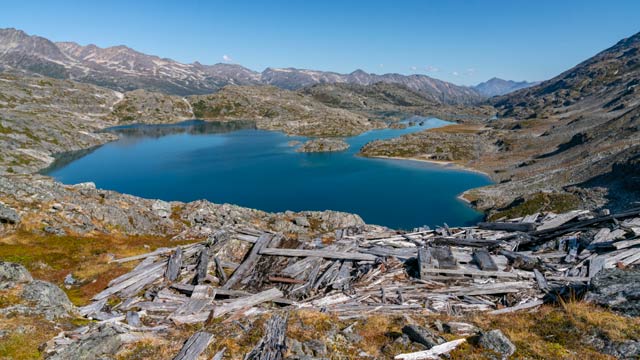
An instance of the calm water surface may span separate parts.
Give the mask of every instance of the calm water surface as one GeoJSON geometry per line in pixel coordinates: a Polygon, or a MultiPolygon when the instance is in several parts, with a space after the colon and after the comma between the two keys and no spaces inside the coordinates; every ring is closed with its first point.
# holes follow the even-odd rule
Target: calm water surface
{"type": "Polygon", "coordinates": [[[407,229],[423,225],[467,225],[479,220],[482,216],[455,197],[466,189],[490,184],[490,180],[483,175],[421,162],[399,160],[371,159],[355,156],[361,147],[372,140],[396,137],[408,133],[449,124],[441,119],[418,119],[425,123],[402,129],[374,130],[345,140],[352,146],[349,150],[337,153],[298,153],[287,143],[293,140],[305,141],[307,138],[287,136],[279,132],[257,130],[253,122],[213,123],[190,121],[178,125],[121,127],[113,130],[121,134],[121,139],[84,154],[63,157],[46,173],[65,183],[92,181],[99,187],[149,198],[186,201],[206,199],[216,203],[231,203],[267,211],[304,210],[338,210],[360,214],[366,222],[407,229]]]}

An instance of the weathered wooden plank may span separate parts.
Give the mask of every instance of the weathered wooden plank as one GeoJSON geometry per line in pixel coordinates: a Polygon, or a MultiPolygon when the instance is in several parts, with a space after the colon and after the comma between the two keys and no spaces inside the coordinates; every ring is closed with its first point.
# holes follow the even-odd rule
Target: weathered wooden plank
{"type": "Polygon", "coordinates": [[[180,323],[180,318],[184,316],[195,314],[202,311],[207,305],[211,304],[215,296],[215,290],[211,286],[205,285],[196,285],[193,291],[189,300],[177,309],[170,317],[174,322],[180,323]]]}
{"type": "Polygon", "coordinates": [[[257,239],[249,253],[240,265],[229,278],[224,285],[222,289],[230,289],[240,281],[255,265],[260,256],[259,252],[272,238],[272,234],[263,234],[257,239]]]}
{"type": "Polygon", "coordinates": [[[347,287],[351,279],[351,272],[353,268],[353,262],[348,260],[344,260],[341,265],[334,280],[330,284],[333,289],[343,288],[347,287]]]}
{"type": "Polygon", "coordinates": [[[410,353],[400,354],[395,356],[394,359],[399,360],[413,360],[436,359],[441,359],[441,355],[447,354],[466,341],[467,340],[463,338],[447,342],[433,347],[427,350],[410,353]]]}
{"type": "Polygon", "coordinates": [[[223,348],[223,349],[219,351],[213,356],[211,360],[222,360],[226,351],[226,347],[223,348]]]}
{"type": "Polygon", "coordinates": [[[520,222],[525,223],[535,223],[538,218],[540,214],[538,213],[534,213],[534,214],[524,216],[520,222]]]}
{"type": "Polygon", "coordinates": [[[429,274],[442,274],[461,275],[478,276],[493,277],[497,277],[516,278],[523,277],[522,274],[518,274],[510,272],[492,271],[488,271],[465,269],[441,269],[425,269],[425,272],[429,274]]]}
{"type": "Polygon", "coordinates": [[[488,312],[489,314],[493,315],[497,315],[507,313],[516,312],[516,311],[528,309],[542,305],[545,302],[542,300],[535,300],[525,303],[521,304],[511,307],[509,307],[488,312]]]}
{"type": "Polygon", "coordinates": [[[108,288],[97,294],[93,298],[93,300],[100,300],[108,297],[130,286],[144,282],[145,283],[149,283],[154,281],[158,278],[162,276],[164,272],[164,268],[166,265],[166,261],[161,261],[150,266],[135,276],[128,278],[128,279],[108,288]]]}
{"type": "Polygon", "coordinates": [[[618,250],[627,248],[632,247],[638,245],[640,245],[640,239],[631,239],[633,240],[628,240],[620,241],[613,243],[613,246],[618,250]]]}
{"type": "Polygon", "coordinates": [[[201,251],[198,257],[198,261],[196,267],[196,274],[193,281],[195,285],[203,283],[207,277],[208,272],[209,258],[209,247],[205,246],[201,251]]]}
{"type": "MultiPolygon", "coordinates": [[[[243,297],[253,295],[252,293],[240,290],[236,290],[219,288],[215,288],[215,296],[234,297],[243,297]]],[[[194,285],[186,284],[171,284],[170,287],[182,293],[187,294],[191,294],[194,289],[194,285]]],[[[291,305],[295,303],[294,301],[282,297],[272,300],[276,303],[282,305],[291,305]]]]}
{"type": "Polygon", "coordinates": [[[501,282],[470,286],[458,287],[447,287],[440,289],[430,290],[435,293],[441,293],[450,294],[458,296],[470,296],[487,295],[511,293],[519,292],[525,289],[531,288],[531,282],[527,281],[513,281],[509,282],[501,282]]]}
{"type": "Polygon", "coordinates": [[[510,231],[529,232],[535,230],[535,224],[531,223],[518,223],[496,222],[482,222],[477,225],[481,229],[501,231],[510,231]]]}
{"type": "Polygon", "coordinates": [[[213,339],[213,335],[209,333],[205,332],[197,332],[189,338],[185,343],[178,354],[172,359],[177,360],[197,360],[201,353],[205,351],[209,344],[213,339]]]}
{"type": "Polygon", "coordinates": [[[536,231],[542,231],[550,229],[556,228],[572,220],[581,215],[588,213],[590,211],[582,210],[571,211],[566,213],[560,214],[551,219],[547,221],[544,221],[541,225],[536,228],[536,231]]]}
{"type": "Polygon", "coordinates": [[[271,276],[269,276],[268,279],[271,282],[281,283],[292,284],[302,284],[306,282],[303,280],[285,277],[271,276]]]}
{"type": "Polygon", "coordinates": [[[316,280],[313,286],[314,289],[325,287],[331,282],[336,275],[339,270],[340,266],[340,261],[333,261],[329,267],[327,267],[323,274],[316,280]]]}
{"type": "Polygon", "coordinates": [[[478,266],[481,270],[490,271],[498,271],[498,267],[487,250],[485,249],[475,249],[473,252],[473,258],[478,266]]]}
{"type": "Polygon", "coordinates": [[[282,360],[286,351],[286,335],[288,315],[275,314],[267,322],[264,335],[254,349],[245,356],[245,360],[282,360]]]}
{"type": "Polygon", "coordinates": [[[123,263],[138,260],[144,259],[148,257],[159,255],[162,255],[170,253],[173,249],[171,248],[159,248],[154,251],[149,253],[142,254],[124,258],[118,259],[113,260],[112,262],[117,263],[123,263]]]}
{"type": "Polygon", "coordinates": [[[226,283],[227,279],[227,275],[225,271],[224,270],[222,263],[217,256],[214,256],[214,262],[216,269],[216,274],[217,276],[220,280],[220,284],[223,285],[226,283]]]}
{"type": "Polygon", "coordinates": [[[520,253],[506,250],[502,250],[498,253],[508,258],[512,263],[513,267],[525,270],[530,271],[539,266],[539,262],[536,258],[520,253]]]}
{"type": "Polygon", "coordinates": [[[182,259],[183,253],[182,248],[178,247],[171,255],[169,259],[167,264],[167,268],[165,272],[165,278],[169,281],[175,281],[180,273],[182,265],[182,259]]]}
{"type": "Polygon", "coordinates": [[[228,313],[245,308],[249,308],[265,302],[271,301],[278,298],[282,297],[283,293],[277,288],[272,288],[246,297],[240,298],[228,303],[215,307],[211,317],[216,318],[228,313]]]}
{"type": "Polygon", "coordinates": [[[624,258],[621,262],[623,266],[628,266],[640,260],[640,249],[638,249],[638,252],[628,257],[624,258]]]}
{"type": "Polygon", "coordinates": [[[447,246],[438,246],[436,247],[431,247],[430,249],[433,258],[437,259],[437,267],[441,269],[456,269],[458,266],[457,261],[452,252],[451,247],[447,246]]]}
{"type": "Polygon", "coordinates": [[[342,252],[338,251],[316,250],[292,249],[268,248],[264,248],[260,250],[260,255],[282,256],[295,257],[317,257],[329,259],[354,260],[355,261],[376,261],[377,256],[368,254],[353,252],[342,252]]]}
{"type": "Polygon", "coordinates": [[[418,263],[419,277],[421,279],[426,279],[427,275],[426,269],[434,268],[434,262],[432,257],[430,248],[420,247],[418,250],[418,254],[417,259],[418,263]]]}
{"type": "Polygon", "coordinates": [[[183,304],[179,302],[160,302],[142,301],[135,303],[134,307],[138,307],[142,310],[153,312],[173,312],[183,304]]]}
{"type": "Polygon", "coordinates": [[[538,269],[533,270],[536,281],[540,290],[545,291],[549,289],[548,283],[545,277],[538,269]]]}
{"type": "Polygon", "coordinates": [[[640,214],[640,208],[620,213],[584,220],[562,225],[555,228],[536,231],[530,234],[536,236],[536,237],[527,242],[522,242],[521,245],[526,244],[536,244],[541,243],[550,238],[556,237],[574,231],[574,229],[578,229],[595,224],[610,221],[632,217],[640,214]]]}

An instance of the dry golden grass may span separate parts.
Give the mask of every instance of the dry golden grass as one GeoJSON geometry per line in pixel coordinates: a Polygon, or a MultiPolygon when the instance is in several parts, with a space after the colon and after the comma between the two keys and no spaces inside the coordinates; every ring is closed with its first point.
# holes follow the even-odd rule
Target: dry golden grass
{"type": "Polygon", "coordinates": [[[105,288],[110,280],[128,271],[134,266],[135,262],[123,264],[110,263],[112,257],[124,257],[140,254],[151,251],[159,247],[175,246],[183,242],[173,242],[165,238],[105,236],[101,237],[45,236],[24,232],[19,232],[0,240],[0,260],[14,262],[22,264],[32,273],[33,277],[61,285],[66,275],[70,273],[81,283],[66,290],[71,300],[77,305],[83,305],[94,295],[105,288]]]}
{"type": "Polygon", "coordinates": [[[0,338],[0,359],[10,359],[14,360],[31,359],[37,359],[41,358],[41,354],[39,350],[39,346],[50,339],[57,334],[60,330],[56,325],[39,317],[14,316],[8,317],[3,317],[0,317],[0,330],[11,331],[8,335],[0,338]]]}

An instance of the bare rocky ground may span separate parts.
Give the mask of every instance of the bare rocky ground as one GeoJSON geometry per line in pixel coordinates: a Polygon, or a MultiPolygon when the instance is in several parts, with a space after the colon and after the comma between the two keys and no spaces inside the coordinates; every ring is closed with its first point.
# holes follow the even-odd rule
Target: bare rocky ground
{"type": "Polygon", "coordinates": [[[256,119],[258,128],[270,130],[280,130],[288,134],[312,136],[346,136],[355,135],[370,129],[386,127],[384,123],[347,110],[329,107],[306,95],[269,86],[227,86],[220,91],[210,95],[202,95],[192,96],[188,98],[193,107],[196,118],[207,119],[236,120],[256,119]]]}

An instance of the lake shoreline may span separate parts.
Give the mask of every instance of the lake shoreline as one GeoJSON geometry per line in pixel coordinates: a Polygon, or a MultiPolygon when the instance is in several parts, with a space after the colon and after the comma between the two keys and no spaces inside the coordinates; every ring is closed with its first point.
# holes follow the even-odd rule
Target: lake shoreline
{"type": "Polygon", "coordinates": [[[452,168],[465,171],[477,173],[484,175],[491,178],[489,174],[483,171],[473,168],[458,164],[454,162],[448,161],[443,161],[426,159],[414,157],[383,156],[383,155],[370,156],[366,156],[358,155],[367,158],[373,158],[393,160],[404,160],[420,162],[429,163],[437,165],[446,168],[452,168]]]}

